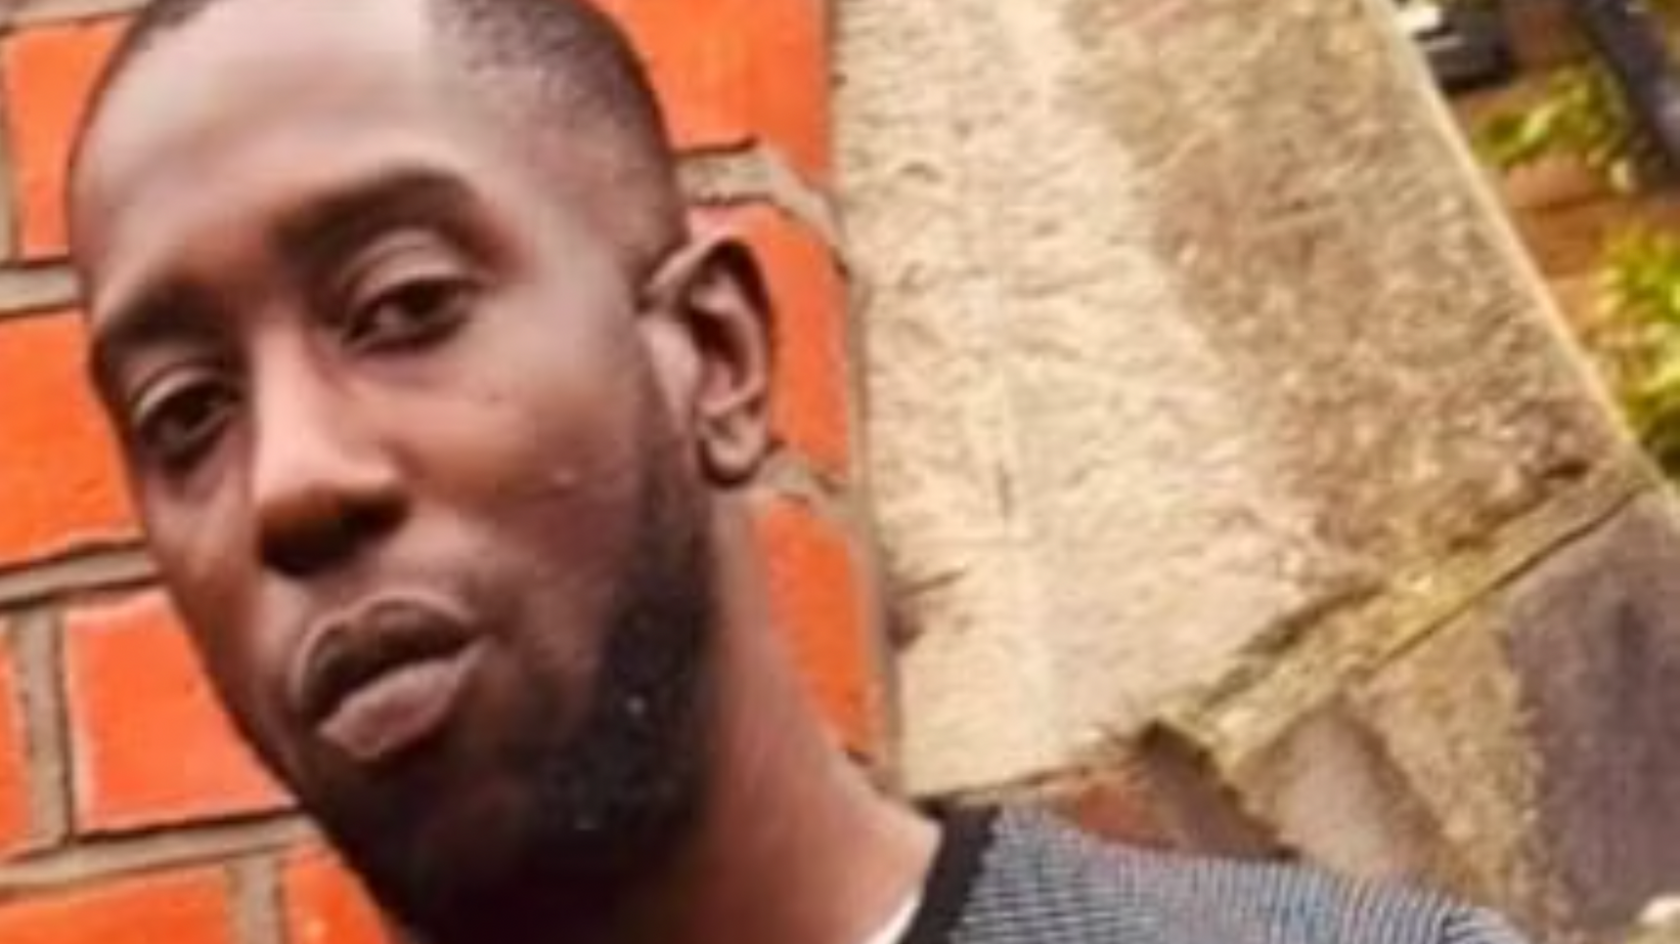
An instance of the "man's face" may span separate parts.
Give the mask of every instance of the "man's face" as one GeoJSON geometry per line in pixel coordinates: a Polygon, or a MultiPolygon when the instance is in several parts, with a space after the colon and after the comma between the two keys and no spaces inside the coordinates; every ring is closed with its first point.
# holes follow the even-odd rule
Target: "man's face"
{"type": "Polygon", "coordinates": [[[418,5],[387,0],[332,6],[244,0],[164,35],[119,83],[86,145],[73,203],[77,256],[89,289],[96,369],[159,566],[229,711],[254,746],[329,830],[389,906],[418,923],[453,921],[452,908],[481,907],[517,875],[600,879],[670,829],[693,804],[701,753],[704,664],[712,613],[707,491],[697,466],[687,399],[699,370],[673,315],[639,311],[625,262],[542,178],[437,62],[418,5]]]}

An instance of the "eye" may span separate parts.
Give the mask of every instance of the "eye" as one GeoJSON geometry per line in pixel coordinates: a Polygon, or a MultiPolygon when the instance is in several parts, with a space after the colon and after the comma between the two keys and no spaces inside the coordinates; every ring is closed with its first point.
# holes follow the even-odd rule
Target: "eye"
{"type": "Polygon", "coordinates": [[[414,280],[388,290],[355,313],[347,326],[346,335],[352,346],[364,349],[387,349],[414,346],[443,337],[459,325],[466,315],[476,292],[475,286],[464,280],[430,278],[414,280]]]}
{"type": "Polygon", "coordinates": [[[344,338],[351,347],[361,350],[390,350],[412,348],[445,338],[466,319],[479,293],[479,284],[457,257],[430,240],[408,240],[382,253],[353,282],[347,314],[343,322],[344,338]]]}
{"type": "Polygon", "coordinates": [[[236,397],[230,386],[216,379],[210,370],[196,368],[178,370],[148,385],[139,398],[132,425],[135,444],[151,462],[172,473],[186,472],[203,458],[220,438],[236,405],[236,397]]]}

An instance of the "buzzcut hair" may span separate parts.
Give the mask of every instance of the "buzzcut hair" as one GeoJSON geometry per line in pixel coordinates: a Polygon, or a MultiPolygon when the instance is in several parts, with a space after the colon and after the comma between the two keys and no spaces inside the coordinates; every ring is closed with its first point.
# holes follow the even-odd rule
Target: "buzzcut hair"
{"type": "MultiPolygon", "coordinates": [[[[643,278],[686,234],[674,155],[662,108],[642,62],[621,28],[589,0],[409,0],[423,9],[438,41],[438,51],[484,107],[499,114],[542,168],[583,178],[583,189],[614,204],[600,219],[643,278]]],[[[134,66],[169,36],[205,13],[249,0],[152,0],[134,17],[100,76],[78,135],[72,165],[81,162],[83,143],[115,87],[134,66]]],[[[346,0],[292,0],[329,5],[346,0]]]]}

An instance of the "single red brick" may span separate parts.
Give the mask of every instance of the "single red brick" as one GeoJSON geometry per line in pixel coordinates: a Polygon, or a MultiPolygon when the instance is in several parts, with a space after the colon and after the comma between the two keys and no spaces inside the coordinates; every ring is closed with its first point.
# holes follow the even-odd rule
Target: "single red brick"
{"type": "Polygon", "coordinates": [[[0,563],[53,555],[80,545],[127,540],[134,536],[132,518],[109,435],[82,377],[84,338],[79,319],[67,314],[9,320],[0,324],[0,563]]]}
{"type": "Polygon", "coordinates": [[[287,805],[284,793],[262,770],[229,725],[197,663],[186,638],[160,594],[149,594],[120,604],[70,614],[64,657],[75,768],[74,788],[78,823],[82,830],[113,831],[268,811],[287,805]]]}
{"type": "Polygon", "coordinates": [[[34,27],[21,31],[0,45],[0,87],[5,95],[16,178],[13,185],[20,209],[20,245],[25,256],[33,258],[61,254],[66,247],[66,227],[62,209],[62,191],[72,138],[82,118],[96,77],[126,21],[109,19],[34,27]]]}
{"type": "Polygon", "coordinates": [[[379,912],[361,886],[330,853],[322,850],[311,850],[292,857],[286,864],[283,882],[285,920],[290,944],[387,944],[390,940],[379,912]]]}
{"type": "Polygon", "coordinates": [[[785,153],[796,167],[815,180],[826,180],[831,166],[831,125],[827,17],[822,0],[600,0],[600,5],[623,23],[649,68],[676,141],[683,148],[719,147],[761,139],[785,153]]]}
{"type": "MultiPolygon", "coordinates": [[[[1168,812],[1158,800],[1158,795],[1137,773],[1123,769],[1104,772],[1067,787],[1060,796],[1047,798],[1055,808],[1078,823],[1087,831],[1107,839],[1132,845],[1163,849],[1182,848],[1181,837],[1175,835],[1168,812]]],[[[1232,819],[1228,811],[1219,811],[1217,819],[1232,819]]],[[[1213,852],[1220,850],[1206,849],[1200,851],[1213,852]]]]}
{"type": "Polygon", "coordinates": [[[852,549],[844,533],[833,523],[817,518],[808,510],[789,501],[774,500],[760,509],[757,522],[768,570],[772,609],[778,624],[789,634],[795,657],[819,703],[850,749],[867,754],[878,746],[881,718],[880,691],[875,645],[865,614],[869,608],[852,549]]]}
{"type": "Polygon", "coordinates": [[[187,873],[159,874],[112,884],[94,886],[44,898],[14,900],[0,908],[0,940],[10,944],[191,944],[233,944],[233,918],[228,901],[226,879],[218,872],[200,871],[187,873]]]}
{"type": "Polygon", "coordinates": [[[10,650],[6,646],[7,638],[0,635],[0,859],[21,847],[28,838],[29,822],[29,805],[27,770],[28,756],[26,751],[19,683],[10,650]]]}
{"type": "Polygon", "coordinates": [[[776,343],[773,368],[772,423],[782,439],[828,472],[845,475],[850,461],[849,350],[844,286],[837,263],[824,241],[811,230],[767,204],[739,208],[707,209],[697,213],[697,226],[708,229],[721,228],[736,233],[748,243],[763,268],[774,309],[773,333],[776,343]]]}

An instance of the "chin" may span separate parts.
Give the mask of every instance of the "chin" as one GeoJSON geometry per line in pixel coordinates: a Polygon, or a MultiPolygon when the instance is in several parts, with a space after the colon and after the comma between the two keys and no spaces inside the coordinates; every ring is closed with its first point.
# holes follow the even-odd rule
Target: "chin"
{"type": "Polygon", "coordinates": [[[704,807],[698,766],[679,778],[668,775],[623,792],[608,806],[579,800],[599,795],[572,782],[547,784],[527,779],[495,783],[477,782],[448,796],[432,797],[421,815],[381,817],[353,824],[321,820],[347,864],[357,872],[380,905],[401,923],[431,941],[493,940],[525,927],[550,926],[605,915],[673,860],[704,807]]]}
{"type": "Polygon", "coordinates": [[[670,622],[629,627],[606,649],[583,716],[570,726],[553,722],[564,714],[533,679],[518,710],[500,718],[500,739],[466,738],[379,780],[365,779],[358,804],[319,810],[319,818],[345,859],[389,913],[422,936],[439,942],[496,939],[483,925],[487,914],[506,918],[508,934],[521,927],[602,913],[662,872],[692,834],[704,810],[711,752],[710,667],[700,629],[690,624],[691,646],[674,645],[670,622]]]}
{"type": "Polygon", "coordinates": [[[518,878],[531,855],[529,845],[535,797],[518,798],[516,790],[482,781],[454,787],[439,786],[432,795],[392,802],[393,797],[371,809],[324,809],[312,811],[344,861],[360,878],[384,910],[414,930],[439,930],[456,925],[458,919],[494,906],[491,893],[527,883],[518,878]]]}

